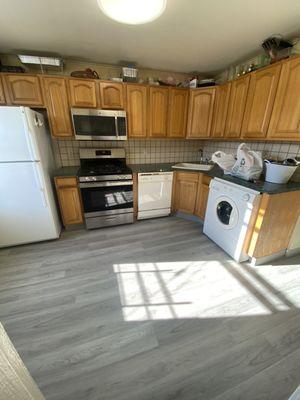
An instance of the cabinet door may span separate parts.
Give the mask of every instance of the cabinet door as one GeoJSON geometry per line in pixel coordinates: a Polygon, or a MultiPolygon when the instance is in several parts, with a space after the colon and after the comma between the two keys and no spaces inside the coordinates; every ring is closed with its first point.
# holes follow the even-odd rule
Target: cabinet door
{"type": "Polygon", "coordinates": [[[214,106],[213,114],[212,131],[212,137],[220,138],[224,136],[225,132],[225,127],[228,108],[230,92],[231,87],[231,83],[230,83],[219,86],[216,87],[216,92],[214,106]]]}
{"type": "Polygon", "coordinates": [[[189,109],[188,125],[187,130],[187,138],[205,138],[210,136],[211,130],[212,119],[214,102],[215,94],[215,88],[198,89],[192,90],[190,94],[189,109]]]}
{"type": "Polygon", "coordinates": [[[96,82],[92,80],[82,79],[69,79],[70,99],[70,103],[72,107],[81,107],[96,108],[97,106],[96,86],[96,82]]]}
{"type": "Polygon", "coordinates": [[[52,136],[56,138],[69,138],[73,136],[73,132],[70,113],[68,101],[66,79],[63,77],[43,77],[43,85],[46,104],[47,107],[49,120],[51,127],[52,136]]]}
{"type": "Polygon", "coordinates": [[[204,220],[207,206],[209,191],[209,184],[212,178],[209,177],[204,174],[201,174],[203,175],[199,177],[199,181],[197,197],[195,212],[195,214],[204,220]]]}
{"type": "Polygon", "coordinates": [[[281,69],[281,65],[279,64],[252,73],[251,75],[243,123],[242,128],[242,136],[248,138],[263,138],[266,136],[277,89],[281,69]]]}
{"type": "Polygon", "coordinates": [[[60,208],[61,214],[63,221],[64,226],[79,224],[83,222],[82,210],[79,192],[76,177],[72,178],[56,178],[55,180],[60,208]]]}
{"type": "Polygon", "coordinates": [[[149,136],[152,137],[158,137],[158,138],[167,136],[168,120],[168,104],[169,92],[168,88],[164,87],[165,88],[159,87],[150,87],[149,92],[149,97],[150,99],[149,104],[150,108],[149,113],[149,136]]]}
{"type": "Polygon", "coordinates": [[[300,95],[299,97],[300,89],[300,58],[297,58],[287,61],[282,64],[282,69],[275,99],[274,105],[268,130],[268,137],[282,139],[296,139],[300,140],[300,95]]]}
{"type": "Polygon", "coordinates": [[[39,78],[36,76],[24,74],[8,74],[4,76],[4,80],[7,91],[9,98],[9,102],[14,105],[43,106],[43,101],[39,78]]]}
{"type": "Polygon", "coordinates": [[[189,93],[188,89],[170,88],[169,91],[169,115],[168,132],[168,136],[172,138],[184,138],[186,134],[187,113],[189,93]]]}
{"type": "Polygon", "coordinates": [[[198,182],[199,174],[197,173],[190,173],[176,172],[176,178],[174,194],[174,210],[184,212],[190,214],[194,214],[196,202],[198,186],[198,182]]]}
{"type": "Polygon", "coordinates": [[[124,109],[125,105],[124,96],[124,88],[122,83],[100,82],[101,107],[105,109],[124,109]]]}
{"type": "Polygon", "coordinates": [[[1,105],[6,104],[6,100],[4,90],[2,80],[0,75],[0,103],[1,105]]]}
{"type": "Polygon", "coordinates": [[[244,115],[245,107],[250,78],[250,75],[248,75],[231,82],[231,88],[229,102],[227,117],[226,121],[225,136],[229,138],[239,138],[241,133],[242,124],[244,115]]]}
{"type": "Polygon", "coordinates": [[[147,135],[147,127],[148,99],[148,90],[147,86],[141,85],[131,84],[127,84],[127,113],[128,129],[128,133],[129,137],[134,138],[145,138],[147,135]]]}

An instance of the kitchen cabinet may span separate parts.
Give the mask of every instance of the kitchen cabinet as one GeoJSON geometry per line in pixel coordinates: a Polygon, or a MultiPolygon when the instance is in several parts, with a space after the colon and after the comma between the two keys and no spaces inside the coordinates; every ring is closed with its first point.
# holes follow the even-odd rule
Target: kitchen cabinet
{"type": "Polygon", "coordinates": [[[0,105],[2,105],[6,104],[6,100],[4,90],[3,83],[1,77],[0,78],[0,105]]]}
{"type": "Polygon", "coordinates": [[[63,77],[55,77],[47,76],[49,77],[42,77],[44,93],[52,135],[55,138],[73,138],[73,132],[70,111],[68,100],[67,88],[66,79],[63,77]]]}
{"type": "Polygon", "coordinates": [[[209,137],[211,132],[212,119],[215,94],[215,87],[211,88],[207,88],[195,89],[191,90],[189,104],[189,111],[187,131],[187,138],[196,139],[209,137]]]}
{"type": "Polygon", "coordinates": [[[153,138],[155,137],[159,138],[163,138],[167,136],[168,120],[169,91],[168,87],[150,87],[149,90],[149,136],[153,138]]]}
{"type": "Polygon", "coordinates": [[[242,77],[235,80],[231,83],[231,87],[229,101],[227,117],[226,122],[225,133],[225,137],[230,138],[238,138],[240,137],[245,108],[250,78],[250,74],[242,77]]]}
{"type": "Polygon", "coordinates": [[[96,108],[97,106],[96,81],[85,79],[68,79],[70,95],[70,103],[71,107],[77,107],[96,108]]]}
{"type": "Polygon", "coordinates": [[[176,88],[169,88],[169,102],[168,125],[168,131],[167,135],[171,138],[185,138],[186,134],[186,128],[188,107],[189,91],[188,89],[176,88]]]}
{"type": "Polygon", "coordinates": [[[265,138],[267,132],[276,94],[281,68],[281,64],[276,64],[269,67],[256,71],[251,74],[249,87],[242,129],[242,136],[246,138],[265,138]]]}
{"type": "Polygon", "coordinates": [[[281,139],[295,139],[300,140],[300,98],[299,94],[300,90],[300,58],[296,57],[282,63],[282,68],[272,113],[267,136],[268,138],[281,139]]]}
{"type": "Polygon", "coordinates": [[[197,196],[195,211],[195,215],[199,216],[200,218],[204,220],[207,206],[209,191],[209,185],[212,178],[204,174],[200,174],[199,179],[198,189],[197,196]]]}
{"type": "Polygon", "coordinates": [[[144,138],[147,136],[148,114],[148,87],[144,85],[134,84],[126,84],[127,98],[127,112],[128,134],[129,138],[144,138]]]}
{"type": "Polygon", "coordinates": [[[194,215],[198,188],[199,173],[195,172],[180,172],[176,171],[175,176],[175,183],[174,181],[175,186],[173,192],[173,210],[182,212],[194,215]]]}
{"type": "Polygon", "coordinates": [[[124,86],[122,83],[108,82],[103,81],[99,83],[100,90],[101,104],[101,108],[106,109],[124,109],[125,107],[124,90],[124,86]]]}
{"type": "Polygon", "coordinates": [[[279,253],[285,253],[298,219],[300,212],[300,191],[294,191],[292,192],[288,192],[276,194],[268,194],[264,193],[261,197],[261,199],[257,213],[257,217],[253,224],[248,247],[247,252],[250,256],[257,260],[279,253]]]}
{"type": "Polygon", "coordinates": [[[55,182],[59,204],[63,223],[65,227],[76,224],[80,224],[83,223],[83,215],[82,211],[81,200],[76,177],[56,177],[55,182]]]}
{"type": "Polygon", "coordinates": [[[231,82],[223,85],[217,86],[215,90],[216,90],[214,106],[213,112],[212,131],[211,136],[215,138],[220,138],[224,137],[225,131],[225,127],[227,115],[229,100],[231,86],[231,82]]]}
{"type": "Polygon", "coordinates": [[[4,87],[6,91],[7,97],[7,102],[12,105],[39,106],[43,106],[43,98],[40,83],[39,77],[34,75],[24,74],[4,74],[3,77],[4,83],[4,87]]]}

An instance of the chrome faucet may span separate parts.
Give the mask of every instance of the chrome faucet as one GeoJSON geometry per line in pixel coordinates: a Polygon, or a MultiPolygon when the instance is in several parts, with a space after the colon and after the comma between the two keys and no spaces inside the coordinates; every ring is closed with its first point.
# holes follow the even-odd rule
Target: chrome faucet
{"type": "Polygon", "coordinates": [[[203,163],[203,150],[204,149],[200,148],[199,147],[198,152],[200,156],[200,163],[203,163]]]}

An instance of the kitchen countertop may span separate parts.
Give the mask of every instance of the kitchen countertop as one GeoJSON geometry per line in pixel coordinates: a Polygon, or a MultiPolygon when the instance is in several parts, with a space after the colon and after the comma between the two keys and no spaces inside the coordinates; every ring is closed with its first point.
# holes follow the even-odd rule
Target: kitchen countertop
{"type": "Polygon", "coordinates": [[[77,176],[78,170],[79,170],[79,166],[71,166],[67,167],[62,167],[55,170],[53,174],[54,177],[72,177],[77,176]]]}
{"type": "MultiPolygon", "coordinates": [[[[174,171],[191,172],[201,172],[211,177],[216,177],[232,183],[264,193],[275,194],[280,193],[300,190],[300,182],[293,182],[291,181],[286,184],[279,184],[271,183],[261,180],[251,182],[228,175],[224,175],[223,170],[216,165],[209,171],[205,171],[181,169],[174,169],[171,167],[177,163],[158,163],[156,164],[130,164],[129,166],[134,173],[161,172],[170,172],[174,171]]],[[[54,171],[53,176],[58,177],[68,177],[77,176],[79,166],[72,166],[68,167],[62,167],[54,171]]]]}
{"type": "Polygon", "coordinates": [[[260,192],[262,193],[275,194],[286,192],[295,191],[300,190],[300,182],[293,182],[291,181],[286,184],[278,184],[267,182],[262,180],[258,180],[253,182],[246,181],[242,179],[228,175],[224,175],[223,170],[216,165],[209,171],[205,172],[208,176],[220,178],[226,181],[240,185],[260,192]]]}

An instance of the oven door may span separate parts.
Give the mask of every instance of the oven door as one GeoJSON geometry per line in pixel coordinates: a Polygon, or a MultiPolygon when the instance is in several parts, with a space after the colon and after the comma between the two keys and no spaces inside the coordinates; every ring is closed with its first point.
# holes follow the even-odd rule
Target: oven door
{"type": "Polygon", "coordinates": [[[80,183],[80,187],[82,198],[85,218],[117,214],[128,213],[133,213],[133,188],[132,181],[118,182],[98,182],[80,183]]]}
{"type": "Polygon", "coordinates": [[[72,118],[75,135],[76,140],[127,140],[126,115],[126,111],[120,111],[104,110],[71,108],[72,118]]]}

